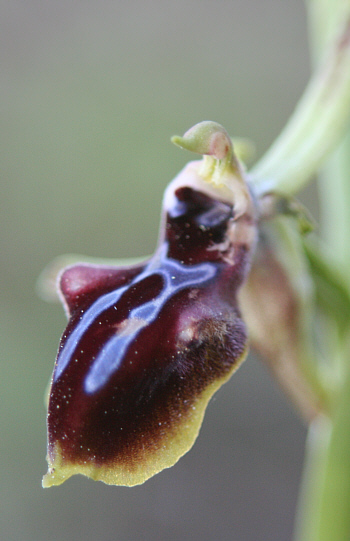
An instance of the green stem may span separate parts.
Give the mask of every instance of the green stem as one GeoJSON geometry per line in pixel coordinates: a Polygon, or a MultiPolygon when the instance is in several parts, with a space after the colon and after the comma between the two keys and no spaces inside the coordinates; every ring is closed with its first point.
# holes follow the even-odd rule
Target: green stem
{"type": "MultiPolygon", "coordinates": [[[[345,134],[344,139],[331,155],[319,177],[319,186],[322,223],[322,235],[327,244],[332,247],[332,252],[338,263],[344,266],[350,262],[350,245],[349,241],[350,221],[350,135],[350,129],[345,134]]],[[[344,20],[350,15],[350,0],[308,0],[309,26],[311,47],[314,64],[317,64],[325,49],[344,20]]]]}
{"type": "Polygon", "coordinates": [[[331,252],[337,264],[343,268],[345,274],[349,276],[350,252],[350,243],[349,239],[350,227],[350,131],[339,147],[326,165],[324,171],[320,174],[319,179],[320,208],[322,217],[321,229],[324,240],[331,248],[331,252]]]}
{"type": "Polygon", "coordinates": [[[298,104],[294,113],[279,137],[264,156],[255,166],[251,172],[255,190],[259,194],[269,191],[275,191],[288,195],[293,195],[303,187],[316,172],[345,132],[349,123],[350,101],[350,3],[345,0],[341,21],[337,20],[337,31],[331,45],[327,48],[327,52],[311,80],[298,104]]]}
{"type": "Polygon", "coordinates": [[[303,478],[299,498],[295,529],[295,541],[319,541],[320,522],[322,503],[322,496],[324,492],[327,459],[329,451],[329,444],[331,436],[331,430],[332,426],[328,418],[323,417],[319,417],[310,425],[306,445],[306,449],[303,478]]]}
{"type": "MultiPolygon", "coordinates": [[[[339,339],[333,353],[341,372],[341,384],[328,422],[318,421],[310,428],[310,436],[307,443],[306,460],[299,506],[296,533],[296,541],[345,541],[350,539],[350,369],[348,352],[350,343],[349,334],[339,339]]],[[[350,258],[349,232],[350,228],[350,131],[319,176],[319,185],[322,231],[322,235],[329,245],[335,261],[349,268],[350,258]]],[[[350,1],[332,0],[310,0],[308,4],[310,23],[310,31],[315,63],[326,46],[344,14],[344,10],[349,10],[350,1]]],[[[350,278],[347,284],[350,288],[350,278]]]]}
{"type": "MultiPolygon", "coordinates": [[[[347,541],[350,537],[350,461],[349,457],[350,441],[350,374],[345,374],[344,383],[335,408],[330,419],[317,419],[310,428],[306,451],[306,459],[298,512],[296,528],[296,540],[301,541],[347,541]]],[[[342,346],[341,355],[347,357],[346,351],[342,346]]]]}

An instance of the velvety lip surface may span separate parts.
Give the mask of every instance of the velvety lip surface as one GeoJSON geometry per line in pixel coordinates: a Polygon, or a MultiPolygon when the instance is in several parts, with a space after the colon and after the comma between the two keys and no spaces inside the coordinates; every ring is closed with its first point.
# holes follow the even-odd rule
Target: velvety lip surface
{"type": "Polygon", "coordinates": [[[206,405],[214,392],[240,364],[246,351],[246,331],[237,309],[236,292],[247,266],[248,248],[244,242],[236,242],[231,230],[234,219],[233,207],[188,186],[174,189],[171,208],[167,208],[162,222],[159,246],[151,259],[136,267],[108,267],[83,264],[68,267],[61,275],[60,288],[69,317],[68,325],[61,339],[52,382],[48,412],[48,455],[49,471],[44,480],[44,486],[59,484],[76,472],[108,483],[132,485],[140,483],[164,468],[173,465],[192,445],[198,433],[206,405]]]}

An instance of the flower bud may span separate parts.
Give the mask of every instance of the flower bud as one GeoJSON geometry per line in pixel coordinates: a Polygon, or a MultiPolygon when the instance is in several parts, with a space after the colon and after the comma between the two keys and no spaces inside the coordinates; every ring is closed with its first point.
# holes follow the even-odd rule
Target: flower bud
{"type": "Polygon", "coordinates": [[[311,420],[325,407],[324,398],[316,363],[313,358],[314,352],[310,329],[312,318],[312,284],[303,255],[298,230],[281,217],[260,227],[260,237],[249,276],[240,293],[239,298],[244,318],[249,329],[249,337],[252,346],[267,364],[283,389],[307,421],[311,420]]]}

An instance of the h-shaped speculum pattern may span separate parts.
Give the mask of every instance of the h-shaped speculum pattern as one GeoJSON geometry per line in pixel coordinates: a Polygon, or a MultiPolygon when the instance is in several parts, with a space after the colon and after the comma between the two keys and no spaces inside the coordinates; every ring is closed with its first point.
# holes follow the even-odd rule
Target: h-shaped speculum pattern
{"type": "Polygon", "coordinates": [[[165,303],[172,298],[178,292],[190,286],[203,287],[216,275],[216,267],[208,262],[191,266],[183,265],[167,257],[167,242],[161,248],[159,256],[155,258],[156,263],[152,260],[139,275],[134,278],[128,285],[104,295],[97,300],[81,317],[79,323],[70,335],[59,354],[54,377],[54,382],[61,376],[68,365],[83,336],[89,329],[92,323],[101,316],[103,312],[112,307],[118,310],[118,302],[126,291],[133,285],[139,283],[152,274],[160,276],[163,282],[161,291],[156,298],[130,310],[127,327],[132,330],[124,329],[117,333],[104,345],[92,364],[88,373],[85,378],[84,388],[87,393],[93,393],[97,391],[107,383],[110,377],[118,368],[121,364],[128,348],[134,341],[141,329],[155,320],[165,303]]]}

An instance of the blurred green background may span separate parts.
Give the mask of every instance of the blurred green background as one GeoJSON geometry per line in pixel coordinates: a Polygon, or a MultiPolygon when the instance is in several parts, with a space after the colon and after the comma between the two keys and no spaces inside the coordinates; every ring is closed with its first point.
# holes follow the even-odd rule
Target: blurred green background
{"type": "MultiPolygon", "coordinates": [[[[35,286],[40,271],[56,256],[71,252],[107,258],[137,256],[152,253],[156,242],[162,192],[169,181],[193,157],[169,144],[170,135],[181,134],[196,122],[207,119],[221,122],[232,135],[249,137],[256,143],[259,156],[269,146],[291,113],[309,75],[305,15],[302,0],[181,0],[176,2],[144,1],[6,1],[0,3],[1,170],[1,437],[0,536],[4,541],[79,541],[187,540],[290,541],[306,431],[263,366],[251,357],[210,404],[199,439],[193,449],[174,467],[134,489],[110,487],[77,476],[58,488],[41,489],[41,477],[46,470],[46,442],[44,390],[52,370],[59,338],[66,322],[61,306],[46,304],[36,295],[35,286]]],[[[309,191],[305,196],[307,202],[315,197],[309,191]]]]}

